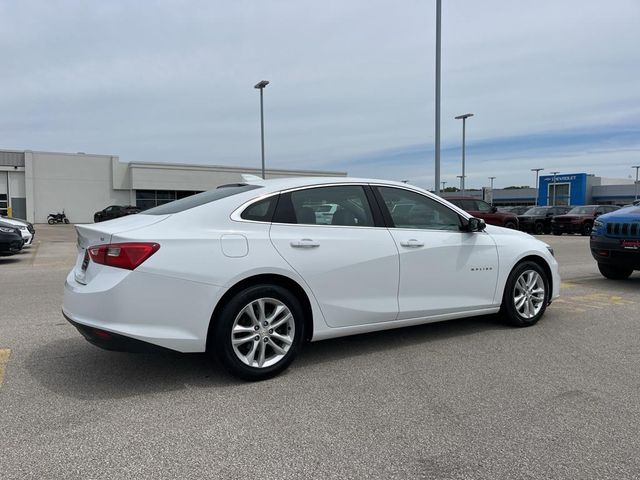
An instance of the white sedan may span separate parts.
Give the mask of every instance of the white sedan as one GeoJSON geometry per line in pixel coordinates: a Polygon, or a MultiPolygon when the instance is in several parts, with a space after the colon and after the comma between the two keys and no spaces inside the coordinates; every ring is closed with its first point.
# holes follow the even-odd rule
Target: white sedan
{"type": "Polygon", "coordinates": [[[24,241],[23,247],[30,247],[33,243],[35,232],[32,225],[28,222],[10,217],[0,216],[0,222],[13,226],[19,229],[22,237],[24,241]]]}
{"type": "Polygon", "coordinates": [[[235,375],[255,381],[276,375],[289,365],[305,342],[438,321],[500,312],[514,326],[531,326],[540,319],[550,301],[558,296],[560,283],[557,263],[549,246],[525,233],[484,224],[438,196],[407,184],[376,180],[345,178],[306,178],[263,180],[253,178],[245,183],[222,187],[129,216],[93,225],[78,225],[78,261],[66,280],[62,314],[91,342],[106,349],[135,350],[159,347],[181,352],[211,352],[235,375]],[[319,224],[314,210],[320,205],[333,205],[330,224],[319,224]]]}

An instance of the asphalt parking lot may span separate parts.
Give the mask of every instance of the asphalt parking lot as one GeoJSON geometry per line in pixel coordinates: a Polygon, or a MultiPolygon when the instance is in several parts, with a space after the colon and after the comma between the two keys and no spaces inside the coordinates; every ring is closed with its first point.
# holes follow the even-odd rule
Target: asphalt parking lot
{"type": "Polygon", "coordinates": [[[555,248],[563,279],[560,299],[551,305],[541,323],[530,329],[514,329],[502,325],[496,317],[472,318],[310,344],[285,374],[263,383],[243,383],[232,378],[202,355],[131,354],[102,351],[86,342],[60,315],[63,282],[75,259],[75,236],[72,226],[37,225],[36,244],[20,255],[0,259],[0,479],[230,478],[295,479],[306,478],[569,479],[640,478],[640,273],[622,282],[602,279],[588,251],[588,238],[577,236],[541,236],[555,248]]]}

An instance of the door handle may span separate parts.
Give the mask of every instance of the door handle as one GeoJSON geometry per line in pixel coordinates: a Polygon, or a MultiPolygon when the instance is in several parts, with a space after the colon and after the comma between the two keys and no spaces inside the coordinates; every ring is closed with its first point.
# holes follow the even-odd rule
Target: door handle
{"type": "Polygon", "coordinates": [[[320,246],[320,243],[311,239],[309,239],[305,238],[297,241],[293,241],[289,244],[295,248],[315,248],[320,246]]]}
{"type": "Polygon", "coordinates": [[[425,243],[415,239],[408,239],[410,240],[405,240],[400,242],[401,246],[410,248],[414,248],[423,247],[425,243]]]}

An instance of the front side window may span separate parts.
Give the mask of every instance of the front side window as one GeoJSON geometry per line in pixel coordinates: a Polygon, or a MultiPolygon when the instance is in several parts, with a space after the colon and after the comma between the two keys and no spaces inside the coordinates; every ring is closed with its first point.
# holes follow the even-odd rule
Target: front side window
{"type": "Polygon", "coordinates": [[[411,191],[390,187],[377,187],[389,212],[395,228],[427,229],[432,230],[451,230],[458,231],[461,224],[458,214],[449,208],[430,198],[411,191]]]}
{"type": "Polygon", "coordinates": [[[281,196],[281,200],[278,204],[277,211],[274,217],[274,222],[281,223],[292,223],[312,225],[357,226],[370,227],[374,226],[373,216],[366,196],[362,186],[330,186],[298,190],[281,196]]]}

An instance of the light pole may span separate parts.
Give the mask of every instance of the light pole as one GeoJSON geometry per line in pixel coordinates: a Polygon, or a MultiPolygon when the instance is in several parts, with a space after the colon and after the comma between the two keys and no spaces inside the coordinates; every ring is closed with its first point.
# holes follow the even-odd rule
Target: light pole
{"type": "Polygon", "coordinates": [[[464,177],[465,176],[459,175],[456,177],[460,179],[460,190],[463,191],[464,177]]]}
{"type": "Polygon", "coordinates": [[[553,176],[553,201],[552,206],[556,207],[556,175],[561,172],[555,171],[554,172],[550,172],[553,176]]]}
{"type": "Polygon", "coordinates": [[[487,178],[490,179],[491,198],[491,204],[493,207],[493,182],[496,177],[495,176],[491,176],[487,178]]]}
{"type": "Polygon", "coordinates": [[[442,190],[446,189],[445,188],[445,184],[446,186],[447,181],[441,181],[442,186],[442,190]]]}
{"type": "Polygon", "coordinates": [[[461,115],[457,116],[456,115],[455,119],[462,119],[463,123],[462,136],[462,188],[461,186],[462,193],[464,196],[465,188],[465,148],[466,126],[466,119],[473,116],[475,114],[469,113],[461,115]]]}
{"type": "Polygon", "coordinates": [[[635,192],[634,199],[637,200],[638,198],[638,170],[640,169],[640,165],[636,166],[632,166],[632,168],[636,169],[635,186],[635,192]]]}
{"type": "Polygon", "coordinates": [[[535,202],[535,206],[538,206],[538,201],[539,191],[538,182],[539,172],[545,169],[543,168],[534,168],[530,170],[533,171],[535,171],[536,175],[535,189],[536,195],[535,202]]]}
{"type": "Polygon", "coordinates": [[[271,82],[264,80],[262,80],[253,87],[260,90],[260,111],[261,133],[261,152],[262,162],[261,166],[262,178],[265,179],[265,159],[264,136],[264,126],[263,103],[263,89],[271,82]]]}
{"type": "Polygon", "coordinates": [[[435,193],[437,196],[440,192],[440,118],[440,104],[441,90],[440,86],[441,78],[441,0],[436,0],[436,52],[435,81],[435,180],[435,193]]]}

